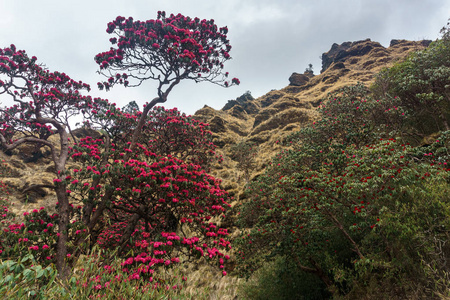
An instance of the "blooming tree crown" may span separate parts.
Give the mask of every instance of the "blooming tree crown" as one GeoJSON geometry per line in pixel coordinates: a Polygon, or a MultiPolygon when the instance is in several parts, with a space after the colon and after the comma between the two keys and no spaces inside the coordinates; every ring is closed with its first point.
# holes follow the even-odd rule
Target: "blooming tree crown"
{"type": "Polygon", "coordinates": [[[191,79],[197,82],[206,81],[225,86],[229,86],[240,83],[236,77],[227,82],[228,72],[223,72],[224,62],[231,59],[229,52],[232,48],[227,37],[228,27],[218,28],[214,21],[196,18],[192,18],[179,14],[166,17],[165,12],[158,12],[157,20],[134,21],[132,17],[126,18],[120,16],[108,24],[107,33],[117,35],[109,40],[114,46],[108,51],[97,54],[94,59],[100,65],[100,73],[109,76],[108,81],[97,83],[100,89],[108,89],[115,84],[122,84],[126,86],[138,86],[145,80],[150,79],[159,81],[158,93],[160,97],[165,93],[161,88],[165,85],[173,86],[183,79],[191,79]]]}
{"type": "Polygon", "coordinates": [[[91,97],[80,94],[81,90],[90,90],[89,85],[72,79],[64,73],[58,72],[51,72],[43,66],[36,63],[37,58],[34,56],[30,58],[25,51],[16,49],[14,44],[0,50],[0,93],[10,96],[16,104],[8,108],[2,109],[3,114],[0,118],[1,132],[5,138],[11,138],[14,131],[19,131],[28,135],[34,132],[40,138],[45,138],[52,134],[52,128],[60,128],[59,124],[68,125],[68,119],[90,105],[91,97]]]}

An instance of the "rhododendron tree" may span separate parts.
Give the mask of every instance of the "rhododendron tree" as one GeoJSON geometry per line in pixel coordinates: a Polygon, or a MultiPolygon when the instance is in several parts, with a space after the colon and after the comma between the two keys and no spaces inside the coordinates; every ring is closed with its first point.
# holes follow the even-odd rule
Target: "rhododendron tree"
{"type": "MultiPolygon", "coordinates": [[[[41,264],[56,262],[60,275],[67,276],[67,260],[76,259],[80,253],[98,244],[107,249],[119,248],[118,255],[129,259],[122,266],[130,272],[130,276],[139,277],[141,272],[152,274],[158,266],[169,267],[185,259],[203,257],[215,262],[222,270],[228,257],[224,254],[230,247],[227,230],[217,225],[227,207],[227,193],[219,187],[220,181],[205,172],[211,163],[221,161],[221,157],[216,154],[207,125],[181,113],[175,109],[167,110],[161,107],[156,108],[147,115],[136,149],[130,150],[130,131],[135,131],[142,114],[139,110],[124,112],[106,100],[81,95],[79,89],[89,90],[89,86],[72,80],[65,74],[49,72],[35,64],[35,59],[29,59],[24,52],[11,47],[2,51],[2,61],[10,65],[8,70],[5,66],[2,81],[2,93],[9,95],[19,104],[2,110],[2,145],[5,150],[13,150],[25,142],[49,147],[56,167],[54,186],[58,200],[57,215],[48,215],[44,209],[24,215],[26,223],[18,224],[11,222],[4,233],[15,237],[1,240],[6,257],[12,256],[17,244],[21,251],[31,251],[41,264]],[[98,129],[102,134],[97,138],[86,137],[79,140],[69,141],[70,128],[69,119],[73,114],[82,114],[90,120],[85,123],[92,129],[98,129]],[[81,167],[67,171],[66,162],[69,158],[81,163],[81,167]],[[47,138],[55,132],[59,135],[58,146],[47,138]],[[22,60],[23,64],[17,70],[15,63],[22,60]],[[130,249],[140,254],[136,256],[128,254],[130,249]]],[[[151,281],[151,276],[144,277],[151,281]]]]}
{"type": "Polygon", "coordinates": [[[439,130],[450,130],[450,56],[450,39],[448,38],[450,30],[448,25],[441,30],[442,38],[431,43],[429,47],[423,50],[415,52],[409,55],[405,61],[400,62],[389,68],[384,69],[377,77],[374,87],[374,91],[380,95],[394,95],[399,97],[401,105],[410,110],[411,114],[411,119],[409,125],[411,133],[421,137],[439,130]]]}
{"type": "Polygon", "coordinates": [[[385,107],[395,99],[377,101],[360,92],[362,87],[351,87],[330,96],[320,109],[323,117],[307,128],[287,139],[290,149],[284,150],[275,157],[265,173],[247,187],[249,200],[242,205],[239,220],[241,228],[248,228],[237,242],[242,271],[250,273],[260,267],[262,262],[278,255],[285,257],[298,268],[321,279],[331,292],[336,295],[348,293],[358,277],[368,279],[377,272],[386,276],[390,272],[403,275],[395,279],[400,284],[405,276],[415,276],[421,280],[426,277],[424,269],[411,263],[411,269],[403,270],[403,255],[409,259],[421,261],[419,257],[433,257],[439,249],[432,239],[441,240],[449,229],[445,209],[450,199],[434,192],[433,185],[443,187],[444,193],[448,193],[448,152],[449,142],[446,132],[432,145],[428,152],[421,148],[414,148],[400,140],[389,137],[389,133],[395,133],[396,126],[390,127],[393,123],[388,122],[394,113],[399,119],[403,116],[401,111],[385,107]],[[429,248],[425,252],[422,247],[425,243],[429,248]],[[412,217],[412,212],[421,218],[412,217]],[[429,237],[423,238],[426,231],[429,237]],[[403,242],[398,242],[400,236],[403,242]]]}
{"type": "MultiPolygon", "coordinates": [[[[87,159],[83,149],[76,147],[89,148],[93,163],[102,164],[94,171],[83,216],[84,221],[92,231],[106,209],[117,228],[122,227],[121,237],[113,244],[124,249],[136,231],[146,230],[144,237],[151,239],[159,238],[162,230],[182,228],[185,223],[206,237],[213,238],[226,232],[207,222],[226,206],[224,196],[217,198],[216,194],[220,189],[214,178],[207,177],[198,164],[206,168],[215,155],[214,146],[210,140],[210,133],[203,130],[204,124],[181,115],[175,110],[167,111],[160,109],[149,116],[149,112],[156,104],[165,102],[173,87],[186,78],[197,82],[206,81],[226,87],[240,83],[236,77],[227,82],[228,72],[223,71],[224,63],[231,58],[229,54],[231,47],[227,38],[227,27],[218,28],[212,20],[191,19],[180,14],[167,17],[165,12],[158,12],[157,20],[140,21],[118,17],[108,25],[107,33],[117,35],[109,40],[114,45],[109,51],[98,54],[94,59],[100,66],[100,72],[108,77],[107,81],[98,83],[100,89],[108,89],[116,84],[127,86],[139,86],[144,80],[155,80],[158,85],[155,98],[144,106],[143,112],[133,111],[125,115],[110,107],[94,111],[96,124],[108,133],[104,140],[92,142],[88,146],[81,144],[74,148],[77,152],[72,155],[81,159],[87,159]],[[151,180],[160,180],[162,175],[171,175],[157,186],[147,180],[144,186],[136,187],[127,186],[125,178],[117,178],[115,173],[100,171],[111,166],[117,168],[139,165],[144,169],[161,164],[163,159],[175,165],[171,167],[178,172],[191,172],[193,167],[196,174],[178,178],[183,184],[175,184],[176,189],[172,192],[174,175],[166,169],[151,176],[151,180]],[[102,189],[102,181],[107,182],[116,189],[102,189]],[[172,189],[165,195],[158,195],[158,189],[172,189]],[[132,195],[120,196],[124,193],[129,193],[131,188],[132,195]],[[132,129],[132,140],[128,136],[132,129]],[[179,189],[184,185],[190,189],[179,189]]],[[[198,252],[211,258],[217,256],[218,251],[203,243],[206,248],[198,252]]],[[[218,245],[227,246],[228,242],[223,239],[213,240],[218,245]]],[[[196,237],[197,241],[188,243],[190,251],[200,238],[196,237]]],[[[136,183],[136,174],[129,179],[136,183]]]]}
{"type": "Polygon", "coordinates": [[[180,14],[167,16],[165,12],[158,12],[156,20],[135,21],[132,17],[126,18],[120,16],[107,25],[107,33],[116,35],[109,40],[113,45],[108,51],[97,54],[94,59],[100,65],[100,72],[108,77],[107,81],[98,83],[99,88],[108,90],[117,83],[126,86],[139,86],[144,80],[155,80],[158,85],[156,93],[157,97],[145,106],[139,123],[134,131],[131,146],[132,150],[138,138],[146,117],[150,109],[158,103],[164,103],[172,89],[183,80],[206,81],[226,87],[240,83],[239,79],[235,78],[228,80],[228,72],[223,71],[224,63],[231,59],[230,53],[231,47],[227,38],[228,27],[218,27],[213,20],[201,20],[197,18],[191,18],[180,14]]]}
{"type": "Polygon", "coordinates": [[[88,232],[91,241],[110,249],[119,248],[118,254],[128,258],[126,265],[134,266],[141,270],[145,263],[147,273],[158,265],[168,267],[182,259],[202,257],[216,260],[220,268],[224,268],[225,251],[230,248],[227,230],[219,227],[213,221],[222,216],[228,206],[226,192],[219,187],[220,181],[207,174],[204,169],[208,164],[209,157],[214,158],[214,145],[209,141],[210,133],[206,129],[206,125],[179,113],[176,109],[168,110],[158,107],[151,111],[144,126],[141,144],[133,151],[128,148],[130,143],[126,133],[129,128],[135,128],[138,116],[123,112],[102,99],[103,108],[97,110],[88,123],[92,126],[102,128],[104,133],[103,138],[94,139],[90,137],[84,138],[71,149],[71,157],[88,167],[73,170],[69,187],[71,198],[84,203],[83,220],[89,231],[85,234],[79,232],[79,241],[83,241],[88,232]],[[126,254],[131,249],[146,256],[133,257],[126,254]],[[130,153],[130,158],[126,159],[126,153],[130,153]]]}
{"type": "Polygon", "coordinates": [[[37,149],[44,147],[50,148],[51,158],[55,166],[56,175],[54,188],[59,202],[59,211],[60,219],[58,228],[59,234],[57,260],[58,271],[63,275],[65,266],[64,262],[67,252],[66,246],[67,240],[67,226],[69,222],[69,205],[65,180],[66,176],[66,163],[68,158],[69,144],[69,120],[91,105],[91,97],[83,96],[79,91],[90,89],[88,85],[70,78],[67,74],[59,72],[50,72],[36,62],[36,57],[30,57],[22,50],[17,50],[15,46],[0,49],[0,95],[6,95],[11,97],[15,104],[8,108],[1,108],[0,113],[0,138],[1,146],[4,151],[10,151],[19,147],[24,144],[30,144],[35,145],[37,149]],[[58,138],[57,143],[48,139],[52,134],[57,134],[58,138]]]}

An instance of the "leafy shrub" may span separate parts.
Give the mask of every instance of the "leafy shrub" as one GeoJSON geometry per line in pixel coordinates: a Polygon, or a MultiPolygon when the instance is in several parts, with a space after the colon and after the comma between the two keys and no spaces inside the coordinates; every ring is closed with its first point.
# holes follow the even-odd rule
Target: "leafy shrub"
{"type": "Polygon", "coordinates": [[[297,299],[301,300],[314,299],[328,299],[329,295],[326,291],[326,287],[319,279],[312,275],[301,271],[294,264],[290,263],[283,257],[277,257],[271,262],[267,262],[259,269],[246,281],[239,286],[239,295],[241,299],[254,299],[252,300],[265,299],[297,299]]]}
{"type": "MultiPolygon", "coordinates": [[[[445,133],[429,146],[430,151],[439,149],[436,154],[421,148],[415,148],[390,136],[397,133],[399,126],[387,126],[385,120],[402,116],[396,109],[392,111],[385,108],[393,99],[377,101],[367,96],[367,91],[360,85],[346,88],[329,97],[321,108],[322,118],[309,127],[287,139],[292,149],[282,151],[275,157],[263,176],[248,185],[249,200],[241,206],[239,218],[240,225],[245,231],[236,242],[241,272],[247,275],[262,267],[267,260],[280,254],[302,271],[317,276],[334,296],[351,295],[356,287],[365,286],[365,282],[375,281],[376,285],[392,282],[391,287],[400,284],[406,288],[399,291],[395,289],[387,289],[385,294],[409,296],[416,292],[419,296],[429,295],[430,286],[421,260],[439,247],[431,242],[436,239],[441,240],[449,232],[448,215],[448,198],[421,200],[418,195],[433,195],[434,186],[446,187],[448,183],[447,139],[445,133]],[[428,231],[433,222],[418,223],[408,211],[420,212],[425,216],[433,216],[439,231],[428,231]],[[426,243],[430,244],[429,248],[421,248],[426,243]],[[408,285],[417,289],[407,289],[408,285]]],[[[438,272],[446,272],[446,266],[441,265],[438,272]]]]}
{"type": "Polygon", "coordinates": [[[450,100],[449,96],[450,88],[450,41],[448,38],[448,28],[444,28],[443,32],[443,38],[434,42],[426,49],[413,53],[404,61],[396,64],[392,67],[384,69],[377,77],[372,89],[377,97],[396,96],[399,98],[399,106],[408,111],[409,116],[408,129],[407,133],[422,138],[426,135],[431,134],[440,130],[445,131],[450,130],[449,124],[450,116],[450,100]]]}
{"type": "Polygon", "coordinates": [[[32,254],[26,254],[22,257],[19,257],[18,260],[8,260],[4,261],[0,259],[0,296],[6,299],[22,299],[26,298],[35,299],[43,299],[52,298],[47,294],[51,291],[65,294],[64,289],[56,282],[57,272],[53,266],[48,266],[44,268],[36,262],[32,254]]]}

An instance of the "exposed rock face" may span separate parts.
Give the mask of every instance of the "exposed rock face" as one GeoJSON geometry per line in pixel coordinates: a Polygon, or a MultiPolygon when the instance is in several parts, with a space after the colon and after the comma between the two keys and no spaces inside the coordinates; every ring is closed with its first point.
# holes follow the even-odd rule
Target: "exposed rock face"
{"type": "Polygon", "coordinates": [[[305,84],[309,81],[310,77],[305,74],[301,74],[297,73],[294,72],[289,78],[290,85],[297,86],[301,86],[305,84]]]}
{"type": "Polygon", "coordinates": [[[369,53],[372,49],[380,47],[383,48],[383,46],[377,42],[373,42],[369,39],[353,42],[345,42],[339,45],[335,43],[328,52],[322,54],[322,68],[321,73],[327,69],[334,63],[341,62],[345,60],[350,57],[355,57],[362,56],[369,53]]]}
{"type": "Polygon", "coordinates": [[[95,139],[99,138],[101,135],[100,133],[95,130],[87,128],[78,128],[72,131],[72,132],[75,137],[80,138],[84,137],[89,136],[95,139]]]}
{"type": "MultiPolygon", "coordinates": [[[[333,44],[331,48],[328,52],[322,54],[322,67],[321,74],[326,70],[334,63],[342,62],[347,60],[350,58],[360,57],[370,53],[383,52],[387,49],[377,42],[373,42],[369,39],[353,42],[345,42],[341,44],[333,44]]],[[[406,40],[392,39],[389,47],[398,46],[404,46],[409,47],[412,43],[420,47],[428,47],[432,40],[424,40],[416,42],[412,42],[406,40]]],[[[404,49],[405,51],[409,51],[409,49],[404,49]]]]}
{"type": "Polygon", "coordinates": [[[234,100],[229,100],[227,104],[221,109],[224,111],[228,110],[230,109],[237,104],[239,104],[245,107],[249,105],[253,105],[251,104],[252,102],[250,101],[254,100],[253,96],[251,95],[250,91],[248,91],[242,95],[234,100]]]}
{"type": "MultiPolygon", "coordinates": [[[[400,44],[405,43],[409,42],[408,41],[403,39],[392,39],[390,42],[390,47],[400,44]]],[[[419,42],[424,46],[427,47],[431,44],[432,41],[430,40],[423,40],[419,42]]]]}

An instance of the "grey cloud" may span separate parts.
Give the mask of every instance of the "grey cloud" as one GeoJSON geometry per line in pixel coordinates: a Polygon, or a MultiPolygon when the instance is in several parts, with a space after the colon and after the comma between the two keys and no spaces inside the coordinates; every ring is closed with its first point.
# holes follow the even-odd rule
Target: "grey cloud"
{"type": "MultiPolygon", "coordinates": [[[[392,38],[419,39],[423,38],[437,39],[440,29],[447,21],[450,4],[445,0],[420,1],[416,0],[373,0],[369,1],[353,0],[315,0],[285,0],[281,1],[265,0],[227,0],[203,1],[199,0],[171,1],[150,0],[118,1],[91,1],[83,0],[68,2],[20,0],[22,1],[0,1],[0,8],[5,16],[0,22],[0,48],[14,43],[31,55],[35,55],[52,70],[64,71],[75,79],[87,82],[96,90],[96,82],[102,79],[96,72],[97,67],[93,60],[94,55],[109,48],[108,35],[105,31],[107,23],[119,15],[143,20],[155,18],[158,10],[209,19],[214,19],[219,26],[228,25],[230,41],[233,47],[231,54],[234,59],[225,65],[231,76],[240,78],[242,85],[226,89],[205,83],[185,82],[176,87],[165,106],[174,107],[191,114],[206,104],[219,109],[229,100],[237,97],[249,89],[255,97],[274,89],[278,89],[287,85],[289,75],[293,72],[303,72],[309,63],[313,63],[315,72],[321,69],[320,55],[329,49],[333,43],[369,38],[386,46],[392,38]]],[[[94,95],[107,98],[121,106],[134,99],[141,105],[155,96],[154,84],[147,83],[141,87],[132,89],[114,89],[109,93],[94,91],[94,95]]]]}

